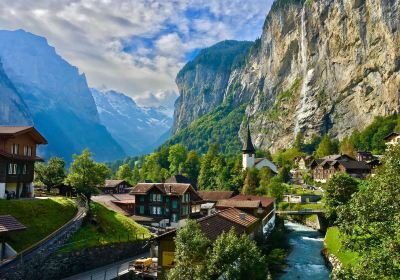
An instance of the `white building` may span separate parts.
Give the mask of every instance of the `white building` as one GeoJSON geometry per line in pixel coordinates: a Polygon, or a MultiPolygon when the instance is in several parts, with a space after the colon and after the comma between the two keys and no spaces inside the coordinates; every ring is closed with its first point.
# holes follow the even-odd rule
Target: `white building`
{"type": "Polygon", "coordinates": [[[242,150],[242,162],[243,170],[254,167],[258,169],[259,170],[264,167],[266,167],[270,169],[273,173],[277,174],[278,172],[277,166],[271,161],[269,159],[265,158],[256,158],[255,151],[255,149],[252,142],[251,137],[249,125],[247,127],[247,134],[244,140],[244,144],[242,150]]]}

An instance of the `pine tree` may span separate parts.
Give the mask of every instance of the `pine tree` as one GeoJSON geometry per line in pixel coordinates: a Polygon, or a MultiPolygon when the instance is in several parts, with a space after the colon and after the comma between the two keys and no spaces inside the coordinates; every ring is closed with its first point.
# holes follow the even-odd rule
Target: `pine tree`
{"type": "Polygon", "coordinates": [[[242,190],[242,194],[247,195],[252,195],[256,194],[256,190],[258,185],[258,178],[257,176],[258,170],[254,168],[250,168],[252,169],[247,169],[246,172],[247,173],[245,178],[243,188],[242,190]]]}

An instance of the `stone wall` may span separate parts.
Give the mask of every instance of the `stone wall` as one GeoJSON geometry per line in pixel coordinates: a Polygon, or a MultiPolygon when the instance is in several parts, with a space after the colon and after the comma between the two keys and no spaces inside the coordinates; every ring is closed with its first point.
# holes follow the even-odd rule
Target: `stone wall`
{"type": "Polygon", "coordinates": [[[46,261],[50,254],[56,251],[79,229],[86,214],[86,209],[80,207],[75,218],[48,239],[25,254],[21,254],[11,261],[0,267],[0,279],[2,280],[39,279],[43,279],[41,274],[45,268],[46,261]]]}
{"type": "Polygon", "coordinates": [[[331,278],[334,280],[338,280],[340,279],[339,276],[341,274],[342,270],[342,264],[338,258],[334,255],[329,253],[327,249],[325,247],[321,252],[321,253],[323,256],[327,266],[330,268],[331,272],[331,278]]]}
{"type": "Polygon", "coordinates": [[[54,279],[61,279],[76,274],[123,260],[149,251],[150,249],[149,243],[145,241],[136,242],[122,243],[90,248],[85,248],[78,251],[63,253],[54,253],[46,260],[46,264],[39,278],[34,278],[37,279],[47,280],[54,279]]]}

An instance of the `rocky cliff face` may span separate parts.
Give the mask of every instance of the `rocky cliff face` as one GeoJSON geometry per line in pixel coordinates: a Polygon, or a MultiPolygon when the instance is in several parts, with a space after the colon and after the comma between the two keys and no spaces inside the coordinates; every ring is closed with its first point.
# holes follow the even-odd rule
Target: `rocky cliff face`
{"type": "MultiPolygon", "coordinates": [[[[307,138],[314,134],[328,133],[334,137],[341,138],[351,133],[352,129],[362,129],[370,123],[375,116],[392,114],[400,111],[400,0],[326,0],[312,1],[290,0],[278,0],[274,4],[265,22],[262,35],[250,52],[244,65],[230,72],[223,99],[231,94],[238,103],[248,102],[246,113],[250,118],[252,131],[256,146],[275,149],[285,147],[293,141],[295,133],[303,132],[307,138]]],[[[189,108],[195,112],[201,108],[207,108],[207,102],[197,102],[194,106],[191,99],[189,108]]],[[[181,119],[184,102],[178,106],[175,114],[176,120],[181,119]]],[[[196,114],[192,114],[186,119],[191,120],[196,118],[196,114]]],[[[191,88],[192,84],[188,83],[184,88],[191,88]]],[[[180,85],[182,99],[185,94],[180,85]]],[[[210,108],[216,104],[212,102],[210,108]]]]}
{"type": "MultiPolygon", "coordinates": [[[[86,81],[84,74],[80,74],[77,68],[71,65],[57,54],[54,48],[48,45],[46,39],[22,30],[15,31],[0,31],[0,59],[2,60],[5,72],[26,105],[33,120],[35,126],[47,139],[49,143],[41,152],[43,157],[58,156],[64,157],[67,161],[71,160],[73,153],[80,153],[83,149],[88,148],[93,152],[96,159],[100,161],[118,159],[125,155],[121,147],[100,122],[96,106],[86,81]]],[[[12,110],[14,115],[24,112],[9,106],[6,110],[12,110]]]]}
{"type": "Polygon", "coordinates": [[[153,108],[139,107],[132,98],[127,96],[122,93],[111,90],[103,90],[91,89],[99,114],[101,122],[124,149],[128,155],[136,155],[151,152],[157,146],[159,138],[171,128],[172,122],[172,118],[166,115],[161,108],[153,108]]]}
{"type": "Polygon", "coordinates": [[[0,120],[0,124],[7,125],[30,125],[33,123],[28,109],[25,103],[22,99],[12,83],[8,78],[6,74],[3,69],[2,64],[0,64],[0,120]]]}
{"type": "Polygon", "coordinates": [[[215,108],[223,102],[225,93],[231,73],[235,69],[241,66],[244,62],[245,56],[252,43],[248,42],[228,41],[223,41],[209,48],[202,50],[194,60],[186,64],[182,70],[177,74],[176,82],[179,89],[180,95],[175,104],[174,123],[172,131],[176,132],[185,127],[195,120],[209,112],[215,108]]]}

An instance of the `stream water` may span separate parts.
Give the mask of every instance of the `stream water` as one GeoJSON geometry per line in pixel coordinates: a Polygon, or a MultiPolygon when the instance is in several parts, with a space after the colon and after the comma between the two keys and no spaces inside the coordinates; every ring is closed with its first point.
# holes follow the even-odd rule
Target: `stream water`
{"type": "Polygon", "coordinates": [[[290,230],[289,237],[289,242],[292,247],[292,249],[287,259],[288,266],[283,274],[279,278],[279,280],[294,280],[299,279],[325,280],[330,279],[329,274],[330,273],[328,269],[325,265],[324,260],[320,253],[320,252],[323,247],[323,235],[317,231],[309,227],[299,224],[287,221],[285,221],[285,227],[290,230]]]}

